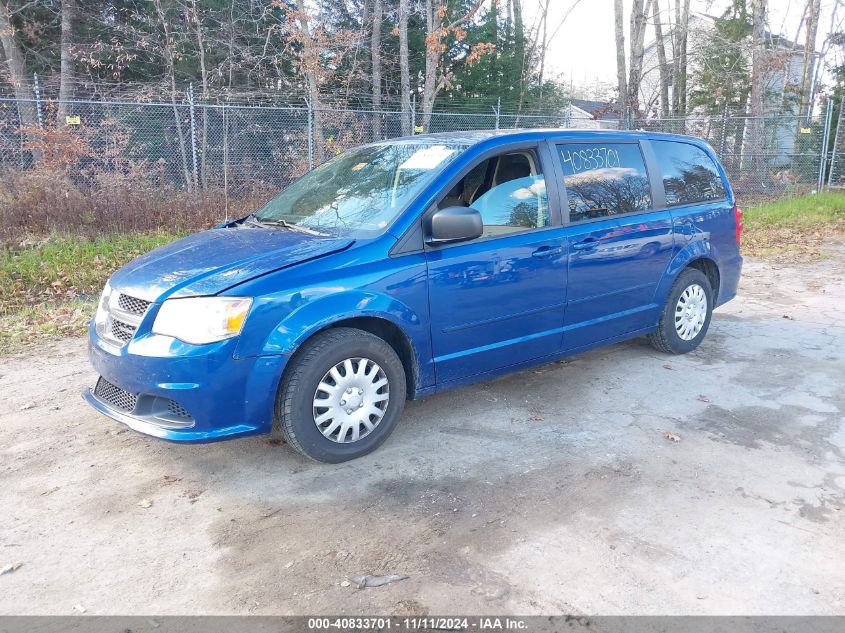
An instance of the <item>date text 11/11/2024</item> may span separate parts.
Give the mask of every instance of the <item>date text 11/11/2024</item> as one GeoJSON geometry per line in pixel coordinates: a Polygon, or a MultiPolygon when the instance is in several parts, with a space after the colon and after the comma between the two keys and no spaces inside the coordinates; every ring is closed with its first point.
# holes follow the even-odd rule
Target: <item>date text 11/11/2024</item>
{"type": "Polygon", "coordinates": [[[446,617],[423,616],[419,617],[351,617],[329,618],[309,618],[307,624],[309,631],[386,630],[449,630],[464,631],[472,629],[477,630],[501,630],[524,631],[528,629],[528,625],[525,619],[505,617],[446,617]]]}

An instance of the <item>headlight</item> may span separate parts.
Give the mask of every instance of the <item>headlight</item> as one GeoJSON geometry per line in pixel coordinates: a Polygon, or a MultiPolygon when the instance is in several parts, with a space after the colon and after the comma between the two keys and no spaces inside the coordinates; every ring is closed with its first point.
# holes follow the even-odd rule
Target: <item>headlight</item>
{"type": "Polygon", "coordinates": [[[156,317],[152,331],[157,334],[170,336],[191,344],[205,344],[223,340],[236,336],[241,332],[252,302],[252,298],[220,297],[197,297],[165,300],[156,317]]]}
{"type": "Polygon", "coordinates": [[[99,328],[104,325],[108,314],[108,307],[112,291],[112,289],[107,281],[101,294],[95,315],[95,325],[99,328]]]}

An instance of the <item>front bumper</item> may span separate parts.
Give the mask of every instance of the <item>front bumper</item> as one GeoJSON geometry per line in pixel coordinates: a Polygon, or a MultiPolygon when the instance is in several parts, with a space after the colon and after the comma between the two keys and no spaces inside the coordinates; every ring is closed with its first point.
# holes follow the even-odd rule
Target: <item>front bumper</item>
{"type": "Polygon", "coordinates": [[[239,359],[234,357],[237,339],[201,346],[190,345],[174,339],[140,331],[124,348],[117,348],[100,338],[92,326],[89,332],[89,354],[92,365],[99,375],[113,385],[139,397],[139,401],[145,398],[171,399],[191,415],[190,425],[175,426],[150,416],[122,410],[96,395],[93,389],[86,390],[82,396],[96,410],[142,433],[170,441],[199,443],[269,432],[272,426],[277,388],[288,357],[283,355],[265,356],[239,359]]]}

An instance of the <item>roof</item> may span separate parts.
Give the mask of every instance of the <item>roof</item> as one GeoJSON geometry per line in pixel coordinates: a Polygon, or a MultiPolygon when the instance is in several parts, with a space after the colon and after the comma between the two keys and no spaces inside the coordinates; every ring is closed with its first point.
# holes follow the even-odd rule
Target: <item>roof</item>
{"type": "MultiPolygon", "coordinates": [[[[781,50],[785,49],[795,53],[803,53],[804,46],[799,43],[790,40],[784,36],[779,34],[775,34],[766,29],[764,33],[764,38],[773,48],[781,50]]],[[[689,19],[693,23],[687,31],[692,31],[695,27],[694,22],[698,20],[703,21],[709,21],[711,27],[719,17],[705,13],[692,11],[689,19]]],[[[669,25],[668,29],[664,31],[664,39],[667,44],[671,42],[673,33],[676,27],[669,25]]],[[[644,51],[648,52],[652,50],[656,47],[656,38],[654,38],[645,44],[644,51]]],[[[667,45],[667,56],[671,59],[671,51],[667,45]]]]}
{"type": "Polygon", "coordinates": [[[412,137],[395,138],[379,143],[395,143],[399,141],[440,142],[450,141],[471,146],[494,138],[502,142],[514,142],[543,140],[551,136],[587,140],[594,137],[599,137],[605,141],[628,138],[645,138],[673,140],[692,140],[699,144],[704,142],[693,136],[638,130],[632,131],[620,130],[571,128],[539,128],[535,129],[511,129],[444,132],[416,135],[412,137]]]}
{"type": "Polygon", "coordinates": [[[578,99],[570,99],[571,105],[590,114],[595,119],[603,120],[612,119],[620,119],[621,113],[617,104],[613,102],[597,101],[578,99]]]}

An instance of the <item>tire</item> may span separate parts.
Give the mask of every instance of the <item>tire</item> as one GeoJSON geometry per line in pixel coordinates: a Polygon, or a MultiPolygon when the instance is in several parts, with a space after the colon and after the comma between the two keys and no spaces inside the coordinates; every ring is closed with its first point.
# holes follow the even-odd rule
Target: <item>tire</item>
{"type": "Polygon", "coordinates": [[[382,444],[394,429],[404,408],[406,396],[406,377],[402,363],[395,351],[386,341],[370,333],[352,328],[332,328],[316,335],[305,343],[294,355],[284,377],[278,394],[276,410],[277,423],[286,442],[300,453],[316,461],[326,463],[341,463],[370,453],[382,444]],[[318,398],[331,406],[317,407],[318,398]],[[380,419],[377,413],[366,413],[378,410],[382,411],[380,419]],[[372,428],[365,427],[365,417],[372,428]],[[378,386],[385,379],[387,384],[378,386]]]}
{"type": "Polygon", "coordinates": [[[659,351],[672,354],[685,354],[697,348],[705,337],[711,320],[714,301],[712,287],[706,275],[698,269],[688,268],[682,271],[672,286],[661,314],[656,330],[649,335],[649,342],[659,351]],[[702,322],[700,302],[702,292],[706,301],[702,322]],[[676,310],[683,310],[686,305],[688,312],[679,315],[680,320],[676,326],[676,310]]]}

